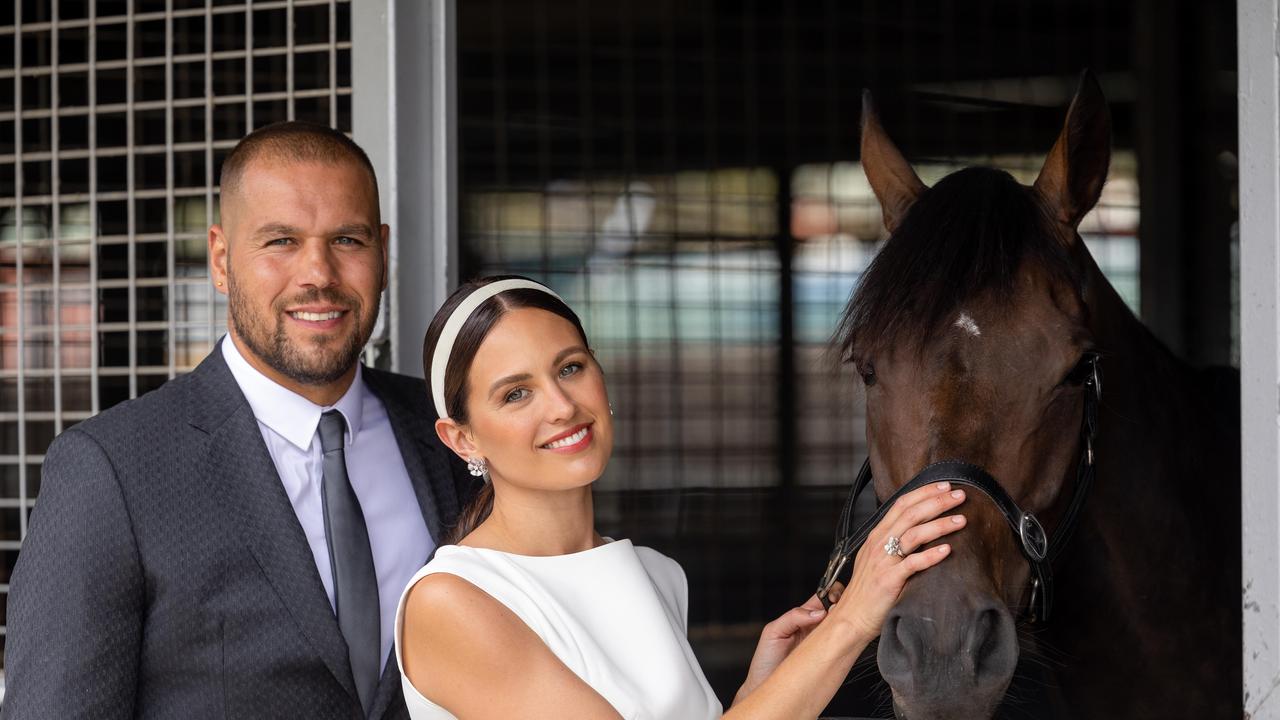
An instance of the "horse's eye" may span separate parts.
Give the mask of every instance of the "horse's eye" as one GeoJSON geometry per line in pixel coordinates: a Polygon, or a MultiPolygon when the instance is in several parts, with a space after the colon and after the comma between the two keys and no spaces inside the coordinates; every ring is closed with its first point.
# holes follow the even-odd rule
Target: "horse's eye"
{"type": "Polygon", "coordinates": [[[856,366],[858,372],[862,378],[865,385],[869,387],[875,384],[876,380],[875,368],[873,364],[869,362],[859,362],[856,366]]]}
{"type": "Polygon", "coordinates": [[[1090,378],[1093,372],[1095,364],[1099,357],[1097,353],[1093,352],[1085,352],[1068,375],[1062,381],[1062,385],[1080,386],[1090,378]]]}

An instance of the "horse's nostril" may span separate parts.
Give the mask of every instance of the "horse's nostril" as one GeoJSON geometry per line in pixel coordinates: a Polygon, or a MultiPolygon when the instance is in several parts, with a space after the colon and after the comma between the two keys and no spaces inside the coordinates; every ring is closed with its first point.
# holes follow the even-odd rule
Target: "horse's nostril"
{"type": "Polygon", "coordinates": [[[895,688],[909,687],[912,682],[913,670],[921,659],[916,651],[920,646],[920,639],[913,633],[909,623],[904,623],[901,615],[893,611],[886,620],[882,630],[878,654],[878,664],[883,677],[895,688]]]}
{"type": "Polygon", "coordinates": [[[921,634],[920,623],[917,618],[904,618],[899,616],[891,618],[889,630],[896,641],[899,650],[907,662],[914,665],[923,660],[922,653],[924,639],[921,634]]]}
{"type": "Polygon", "coordinates": [[[971,666],[976,686],[982,688],[986,686],[1007,683],[1017,662],[1018,652],[1016,633],[1012,616],[1003,606],[993,606],[978,611],[975,615],[965,642],[965,654],[971,666]]]}
{"type": "Polygon", "coordinates": [[[980,671],[984,659],[993,651],[998,639],[996,610],[992,609],[978,611],[971,624],[964,646],[963,657],[972,663],[972,669],[975,674],[980,671]]]}

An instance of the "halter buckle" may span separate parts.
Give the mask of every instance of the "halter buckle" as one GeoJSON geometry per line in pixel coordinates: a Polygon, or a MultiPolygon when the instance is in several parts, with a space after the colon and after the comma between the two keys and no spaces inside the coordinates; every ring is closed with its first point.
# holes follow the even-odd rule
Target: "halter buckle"
{"type": "Polygon", "coordinates": [[[826,610],[832,606],[828,595],[840,572],[848,561],[850,554],[838,547],[831,557],[815,594],[826,610]]]}
{"type": "Polygon", "coordinates": [[[1048,548],[1048,538],[1041,524],[1031,513],[1023,513],[1019,523],[1019,534],[1024,551],[1028,557],[1037,563],[1043,562],[1047,556],[1048,548]]]}

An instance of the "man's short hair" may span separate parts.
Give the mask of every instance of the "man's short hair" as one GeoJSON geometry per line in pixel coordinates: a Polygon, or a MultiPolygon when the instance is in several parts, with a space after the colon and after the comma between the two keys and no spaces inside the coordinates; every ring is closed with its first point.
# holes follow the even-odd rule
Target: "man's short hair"
{"type": "Polygon", "coordinates": [[[368,171],[375,199],[378,195],[376,174],[371,162],[363,149],[343,133],[323,125],[302,121],[283,121],[264,126],[252,132],[239,141],[224,161],[221,169],[220,194],[223,199],[236,192],[246,168],[256,160],[265,158],[285,162],[339,163],[345,161],[357,163],[368,171]]]}

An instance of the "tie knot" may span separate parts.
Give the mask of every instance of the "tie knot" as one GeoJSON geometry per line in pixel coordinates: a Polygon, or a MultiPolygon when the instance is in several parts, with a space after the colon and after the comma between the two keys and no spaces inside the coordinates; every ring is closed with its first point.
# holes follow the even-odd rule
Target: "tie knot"
{"type": "Polygon", "coordinates": [[[324,453],[343,449],[346,424],[343,416],[338,410],[330,410],[322,413],[318,428],[322,451],[324,453]]]}

